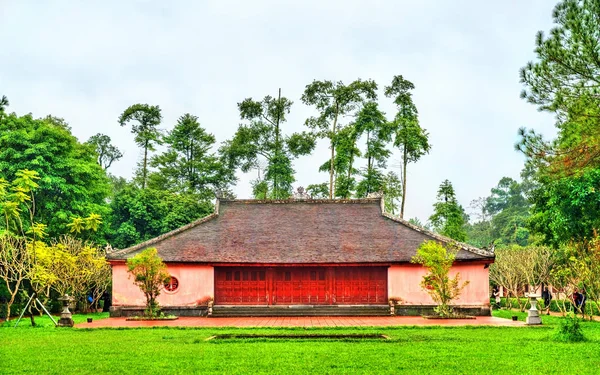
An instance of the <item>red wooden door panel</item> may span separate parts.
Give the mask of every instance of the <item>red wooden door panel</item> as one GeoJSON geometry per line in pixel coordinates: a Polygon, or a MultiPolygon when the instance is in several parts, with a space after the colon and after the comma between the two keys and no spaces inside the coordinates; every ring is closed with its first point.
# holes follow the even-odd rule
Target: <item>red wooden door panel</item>
{"type": "Polygon", "coordinates": [[[334,272],[333,293],[333,304],[387,304],[387,269],[383,267],[337,267],[334,272]]]}
{"type": "Polygon", "coordinates": [[[264,305],[268,304],[268,286],[266,276],[266,269],[257,267],[231,268],[215,268],[215,304],[246,305],[264,305]]]}
{"type": "Polygon", "coordinates": [[[307,304],[311,305],[318,304],[329,304],[327,289],[326,270],[323,266],[322,268],[302,267],[293,268],[281,268],[275,270],[274,277],[273,304],[285,305],[286,304],[307,304]]]}
{"type": "Polygon", "coordinates": [[[264,305],[268,304],[287,305],[305,304],[309,305],[328,304],[387,304],[387,267],[344,267],[280,267],[267,270],[263,267],[215,267],[215,304],[252,305],[264,305]]]}

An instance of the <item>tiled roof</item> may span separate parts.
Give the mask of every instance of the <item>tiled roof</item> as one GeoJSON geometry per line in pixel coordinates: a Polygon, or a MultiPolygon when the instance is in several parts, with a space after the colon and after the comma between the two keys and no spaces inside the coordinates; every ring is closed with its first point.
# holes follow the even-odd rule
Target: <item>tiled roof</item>
{"type": "Polygon", "coordinates": [[[425,240],[437,240],[446,244],[454,244],[460,248],[456,260],[493,260],[494,256],[492,252],[473,247],[430,232],[384,212],[381,198],[372,199],[338,200],[225,200],[217,201],[215,213],[171,232],[132,247],[110,253],[107,258],[114,260],[126,259],[149,247],[156,247],[160,256],[167,262],[238,263],[392,263],[409,262],[416,252],[417,247],[425,240]]]}

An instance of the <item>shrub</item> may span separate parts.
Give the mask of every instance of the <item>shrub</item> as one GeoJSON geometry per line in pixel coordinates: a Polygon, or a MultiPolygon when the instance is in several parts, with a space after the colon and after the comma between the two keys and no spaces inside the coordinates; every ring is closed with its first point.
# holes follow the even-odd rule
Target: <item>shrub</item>
{"type": "Polygon", "coordinates": [[[459,272],[452,278],[448,275],[455,259],[456,251],[449,251],[441,244],[435,241],[424,241],[417,250],[417,254],[411,260],[412,263],[417,263],[423,265],[428,271],[421,282],[421,286],[431,297],[437,304],[435,311],[440,317],[449,317],[453,315],[453,311],[450,302],[459,297],[462,290],[468,283],[468,281],[461,283],[459,272]]]}
{"type": "Polygon", "coordinates": [[[586,341],[582,331],[579,318],[573,313],[569,313],[562,319],[561,319],[559,324],[553,337],[555,341],[566,342],[577,342],[586,341]]]}
{"type": "Polygon", "coordinates": [[[145,314],[149,317],[156,317],[159,312],[159,307],[157,298],[165,284],[170,278],[166,266],[162,260],[158,255],[156,248],[149,248],[127,260],[128,272],[134,276],[134,282],[140,289],[143,293],[146,299],[146,307],[145,314]]]}

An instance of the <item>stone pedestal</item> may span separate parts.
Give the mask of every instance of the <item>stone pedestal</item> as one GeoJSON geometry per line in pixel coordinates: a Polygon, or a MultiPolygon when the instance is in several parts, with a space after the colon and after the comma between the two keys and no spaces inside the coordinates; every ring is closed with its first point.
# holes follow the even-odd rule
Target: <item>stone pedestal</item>
{"type": "Polygon", "coordinates": [[[61,327],[73,327],[74,323],[72,319],[72,315],[69,309],[69,303],[74,299],[66,294],[65,295],[57,300],[61,301],[63,304],[63,309],[61,313],[60,318],[58,322],[58,326],[61,327]]]}
{"type": "Polygon", "coordinates": [[[526,319],[526,324],[529,325],[541,325],[542,323],[540,315],[539,317],[539,312],[537,308],[537,298],[540,296],[534,295],[529,295],[531,308],[528,311],[528,315],[526,319]]]}

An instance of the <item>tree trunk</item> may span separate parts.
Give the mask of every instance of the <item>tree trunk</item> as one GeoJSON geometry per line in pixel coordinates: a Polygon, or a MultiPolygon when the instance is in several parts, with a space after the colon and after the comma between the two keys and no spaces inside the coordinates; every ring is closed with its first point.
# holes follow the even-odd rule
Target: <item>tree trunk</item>
{"type": "Polygon", "coordinates": [[[35,304],[36,294],[35,292],[32,299],[31,298],[31,302],[29,305],[28,310],[32,327],[35,327],[36,325],[35,319],[34,316],[32,309],[32,306],[35,304]]]}
{"type": "Polygon", "coordinates": [[[143,168],[142,175],[143,173],[142,180],[142,189],[145,189],[146,182],[147,168],[147,161],[148,145],[148,141],[145,142],[144,151],[144,157],[143,168]]]}
{"type": "MultiPolygon", "coordinates": [[[[281,90],[279,87],[278,100],[278,104],[279,106],[277,114],[275,134],[276,135],[275,150],[275,158],[279,163],[278,157],[280,145],[279,141],[280,135],[279,133],[280,131],[279,125],[280,121],[280,111],[282,110],[281,103],[281,90]]],[[[273,192],[275,193],[274,198],[279,200],[280,196],[280,190],[278,186],[277,175],[276,173],[274,177],[273,192]]]]}
{"type": "Polygon", "coordinates": [[[337,122],[338,116],[339,107],[336,102],[336,108],[334,120],[332,128],[331,141],[331,149],[330,172],[330,180],[329,199],[333,199],[334,193],[334,165],[335,151],[335,147],[334,140],[337,122]]]}
{"type": "Polygon", "coordinates": [[[406,147],[404,150],[403,160],[403,164],[402,191],[402,197],[400,214],[400,218],[403,219],[405,205],[406,191],[406,180],[407,162],[408,164],[407,156],[406,147]]]}

